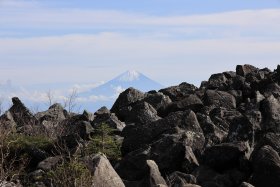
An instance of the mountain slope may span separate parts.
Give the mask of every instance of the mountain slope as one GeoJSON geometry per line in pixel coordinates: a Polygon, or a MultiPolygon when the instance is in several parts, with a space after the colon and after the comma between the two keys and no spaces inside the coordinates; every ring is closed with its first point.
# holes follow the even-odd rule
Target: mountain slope
{"type": "Polygon", "coordinates": [[[89,110],[94,111],[100,107],[105,106],[109,108],[112,106],[113,102],[118,96],[121,92],[130,87],[133,87],[141,91],[146,92],[152,90],[158,90],[164,87],[164,86],[149,78],[143,74],[139,72],[135,71],[127,71],[109,81],[97,87],[92,89],[89,91],[80,93],[78,97],[83,98],[87,102],[82,105],[85,108],[89,110]]]}

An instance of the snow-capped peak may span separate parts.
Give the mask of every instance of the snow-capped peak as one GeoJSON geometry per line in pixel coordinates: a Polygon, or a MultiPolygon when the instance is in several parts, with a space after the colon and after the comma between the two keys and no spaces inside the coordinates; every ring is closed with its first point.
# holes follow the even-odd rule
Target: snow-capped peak
{"type": "Polygon", "coordinates": [[[134,70],[130,70],[126,72],[121,75],[120,75],[119,79],[120,81],[129,82],[136,80],[138,80],[140,76],[140,73],[134,70]]]}

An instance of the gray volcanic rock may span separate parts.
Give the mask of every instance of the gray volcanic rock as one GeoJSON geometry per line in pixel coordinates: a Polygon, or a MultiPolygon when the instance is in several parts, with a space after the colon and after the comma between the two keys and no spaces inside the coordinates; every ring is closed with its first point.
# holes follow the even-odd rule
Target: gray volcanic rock
{"type": "Polygon", "coordinates": [[[217,145],[215,145],[206,149],[203,155],[203,164],[204,164],[218,171],[222,171],[236,167],[239,167],[239,162],[245,155],[249,150],[248,149],[248,144],[247,146],[245,142],[240,142],[238,143],[224,143],[217,145]]]}
{"type": "Polygon", "coordinates": [[[145,95],[145,94],[140,91],[133,88],[128,88],[128,89],[121,93],[116,101],[112,107],[111,110],[112,113],[115,113],[120,120],[125,121],[125,119],[127,116],[127,112],[128,112],[132,109],[131,106],[131,105],[137,101],[144,99],[145,95]]]}
{"type": "Polygon", "coordinates": [[[244,76],[245,76],[250,73],[254,73],[258,72],[259,69],[251,65],[247,64],[243,65],[237,65],[236,67],[236,71],[237,75],[244,76]]]}
{"type": "Polygon", "coordinates": [[[207,90],[205,94],[205,97],[204,104],[207,106],[224,107],[230,109],[236,108],[236,100],[234,96],[228,93],[223,91],[207,90]]]}
{"type": "Polygon", "coordinates": [[[69,116],[67,111],[63,108],[61,104],[56,103],[49,107],[50,108],[46,111],[37,113],[35,116],[36,118],[40,120],[41,124],[44,121],[60,121],[64,120],[69,116]]]}
{"type": "MultiPolygon", "coordinates": [[[[17,150],[16,154],[27,153],[31,161],[26,169],[33,182],[46,182],[35,180],[36,176],[43,177],[59,163],[61,158],[65,158],[65,162],[73,156],[80,156],[85,162],[95,178],[93,186],[101,186],[154,187],[158,186],[185,187],[249,187],[253,185],[257,187],[280,186],[280,65],[273,72],[266,68],[260,69],[246,64],[236,66],[236,72],[230,71],[214,74],[198,88],[191,84],[185,83],[156,91],[142,92],[133,88],[129,88],[120,94],[110,111],[104,106],[93,114],[86,112],[82,114],[69,114],[58,104],[51,106],[47,111],[39,113],[34,117],[18,98],[13,98],[13,105],[10,110],[0,117],[1,129],[4,133],[8,129],[11,135],[31,135],[35,134],[48,136],[55,144],[43,149],[34,146],[29,142],[24,150],[17,150]],[[95,142],[95,128],[105,123],[114,130],[109,135],[117,139],[121,146],[121,158],[109,158],[113,165],[102,155],[92,155],[88,146],[95,142]],[[58,146],[66,149],[56,150],[58,146]]],[[[105,144],[106,138],[102,136],[101,146],[105,144]]],[[[39,187],[42,183],[36,183],[39,187]]]]}
{"type": "Polygon", "coordinates": [[[208,83],[207,89],[218,89],[219,87],[219,90],[226,90],[228,86],[227,81],[227,80],[226,76],[222,73],[217,73],[219,74],[214,74],[209,78],[208,83]]]}
{"type": "Polygon", "coordinates": [[[257,187],[264,187],[268,186],[272,187],[276,187],[280,186],[280,177],[279,179],[280,173],[280,158],[277,152],[271,147],[267,145],[259,149],[252,159],[253,169],[253,173],[251,183],[257,187]]]}
{"type": "Polygon", "coordinates": [[[271,96],[263,100],[261,104],[261,110],[263,114],[263,118],[262,128],[264,131],[279,132],[280,132],[280,103],[278,99],[276,99],[272,94],[271,96]]]}
{"type": "Polygon", "coordinates": [[[157,164],[152,160],[148,160],[146,161],[148,168],[147,176],[143,179],[143,180],[141,184],[142,186],[146,186],[155,187],[159,185],[167,186],[167,185],[164,179],[159,171],[157,164]]]}
{"type": "Polygon", "coordinates": [[[98,155],[88,156],[84,158],[84,162],[88,168],[91,172],[93,177],[93,186],[112,187],[112,186],[117,187],[125,187],[125,186],[121,179],[114,169],[111,165],[108,159],[103,155],[97,154],[98,155]]]}
{"type": "Polygon", "coordinates": [[[166,116],[168,114],[172,112],[180,111],[184,111],[188,109],[192,110],[196,112],[196,111],[200,111],[203,107],[204,106],[202,101],[201,100],[198,96],[194,94],[190,94],[190,95],[183,99],[182,100],[171,103],[168,105],[166,107],[162,113],[166,116]]]}
{"type": "Polygon", "coordinates": [[[121,122],[114,113],[112,113],[105,107],[103,107],[94,113],[95,117],[93,121],[92,122],[93,126],[97,126],[103,123],[107,124],[110,127],[115,130],[116,133],[121,132],[125,126],[125,123],[121,122]]]}
{"type": "Polygon", "coordinates": [[[0,121],[3,123],[6,128],[11,129],[15,127],[17,131],[18,132],[23,133],[28,135],[36,133],[40,133],[44,131],[44,127],[42,126],[38,126],[38,121],[35,117],[29,110],[21,101],[19,98],[15,97],[12,100],[13,104],[11,108],[4,114],[0,117],[0,121]]]}
{"type": "Polygon", "coordinates": [[[161,92],[166,95],[170,97],[170,98],[173,102],[176,101],[180,100],[185,97],[191,94],[194,94],[197,89],[194,85],[184,82],[177,86],[174,86],[159,90],[159,92],[161,92]]]}
{"type": "Polygon", "coordinates": [[[194,151],[200,150],[203,146],[205,141],[204,136],[196,117],[195,113],[189,110],[183,112],[179,112],[173,113],[166,117],[162,119],[156,121],[149,124],[141,125],[131,125],[126,127],[123,132],[124,140],[122,146],[122,151],[123,155],[124,155],[134,150],[138,149],[155,141],[159,139],[161,135],[166,134],[172,134],[185,133],[185,135],[188,140],[188,144],[192,147],[194,151]]]}
{"type": "Polygon", "coordinates": [[[132,123],[141,124],[148,124],[150,123],[158,120],[161,119],[157,114],[157,112],[151,105],[144,101],[145,102],[140,102],[133,106],[131,111],[129,112],[128,113],[128,117],[127,117],[125,122],[128,124],[132,123]]]}
{"type": "Polygon", "coordinates": [[[157,111],[161,109],[162,108],[164,108],[172,102],[170,98],[168,97],[170,96],[164,95],[164,94],[160,92],[155,92],[157,93],[148,93],[144,99],[143,100],[143,101],[148,103],[154,107],[157,111]]]}

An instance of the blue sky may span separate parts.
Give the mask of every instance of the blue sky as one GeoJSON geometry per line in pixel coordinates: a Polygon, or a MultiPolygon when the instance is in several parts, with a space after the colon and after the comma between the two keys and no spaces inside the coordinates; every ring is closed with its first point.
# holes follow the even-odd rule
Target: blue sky
{"type": "Polygon", "coordinates": [[[137,70],[166,86],[174,85],[184,81],[197,84],[206,79],[213,73],[234,69],[237,64],[249,63],[261,67],[276,68],[280,58],[280,0],[152,0],[144,0],[140,1],[130,0],[105,0],[99,1],[85,0],[81,1],[67,0],[0,0],[0,81],[11,79],[13,83],[20,85],[59,83],[94,83],[108,80],[129,69],[137,70]]]}

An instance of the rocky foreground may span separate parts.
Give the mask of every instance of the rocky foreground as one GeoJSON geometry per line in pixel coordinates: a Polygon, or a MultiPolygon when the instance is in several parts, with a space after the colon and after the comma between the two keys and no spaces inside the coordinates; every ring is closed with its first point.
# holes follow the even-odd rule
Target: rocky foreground
{"type": "MultiPolygon", "coordinates": [[[[7,175],[0,179],[0,186],[58,186],[49,173],[65,162],[70,162],[71,158],[76,158],[85,165],[88,172],[84,180],[90,179],[86,186],[84,181],[74,181],[73,186],[118,187],[154,187],[158,186],[185,187],[280,187],[280,179],[280,65],[273,71],[266,69],[259,69],[250,65],[238,65],[235,72],[226,72],[214,74],[198,88],[193,85],[186,83],[156,91],[146,93],[130,88],[120,94],[111,110],[102,108],[93,114],[86,111],[82,114],[67,113],[60,104],[54,104],[47,111],[33,114],[26,108],[18,98],[13,98],[13,105],[5,114],[0,117],[3,132],[10,132],[27,136],[47,136],[52,142],[50,146],[34,146],[18,147],[13,153],[28,155],[29,161],[17,179],[7,175]],[[121,142],[121,156],[109,158],[107,154],[87,152],[83,149],[95,136],[95,131],[99,125],[104,123],[114,130],[112,135],[116,141],[121,142]],[[57,147],[64,147],[58,151],[57,147]]],[[[2,164],[0,175],[7,171],[7,164],[2,164]]]]}

